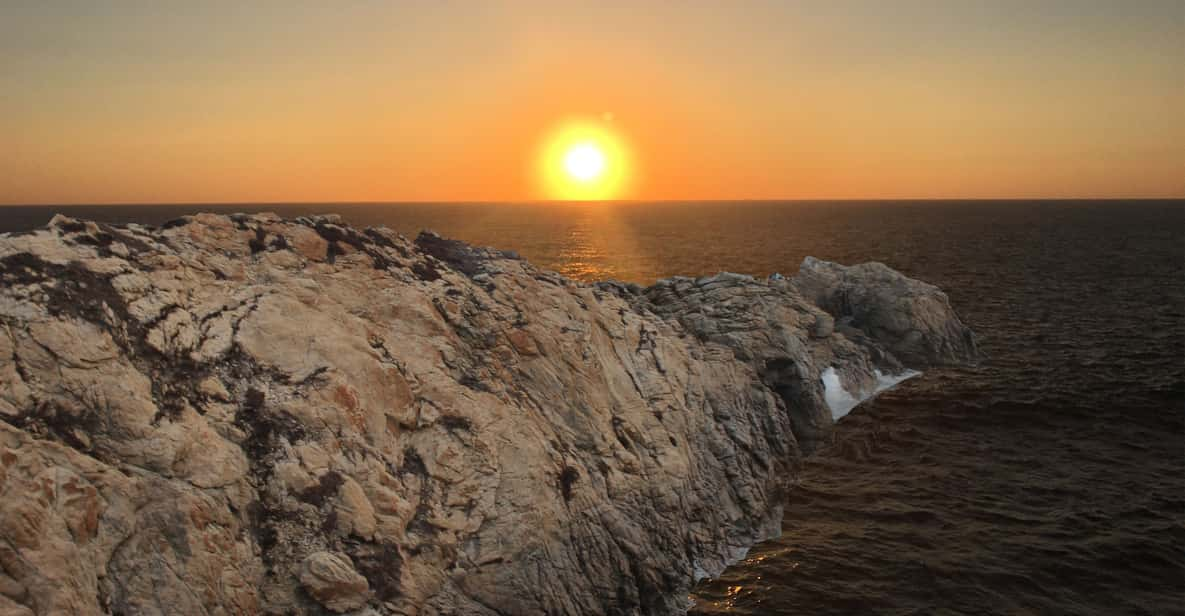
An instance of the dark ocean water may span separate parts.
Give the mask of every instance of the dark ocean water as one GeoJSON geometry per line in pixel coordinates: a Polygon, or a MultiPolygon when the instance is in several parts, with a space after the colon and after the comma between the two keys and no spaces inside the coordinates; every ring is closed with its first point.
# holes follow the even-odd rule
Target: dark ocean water
{"type": "Polygon", "coordinates": [[[782,537],[754,547],[747,559],[695,589],[696,614],[1185,614],[1185,202],[972,202],[713,203],[473,205],[127,206],[0,209],[0,232],[43,225],[54,210],[85,218],[154,224],[199,210],[274,211],[285,215],[336,212],[358,225],[384,224],[409,235],[424,227],[471,242],[516,250],[539,265],[585,280],[613,278],[644,283],[675,274],[698,275],[727,270],[752,274],[793,273],[806,254],[845,263],[876,260],[944,288],[965,321],[978,333],[985,358],[975,367],[931,371],[858,408],[840,422],[834,441],[806,463],[787,505],[782,537]]]}

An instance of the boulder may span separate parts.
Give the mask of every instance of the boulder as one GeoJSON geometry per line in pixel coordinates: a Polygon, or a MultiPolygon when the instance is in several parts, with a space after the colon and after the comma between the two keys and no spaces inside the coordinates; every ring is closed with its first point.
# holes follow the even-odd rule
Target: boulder
{"type": "Polygon", "coordinates": [[[368,580],[357,572],[347,558],[323,551],[311,554],[303,561],[299,579],[304,589],[317,601],[331,611],[340,613],[361,608],[367,604],[369,589],[368,580]]]}
{"type": "Polygon", "coordinates": [[[807,256],[792,283],[800,294],[841,322],[860,331],[902,361],[916,367],[954,361],[972,361],[978,354],[973,334],[960,320],[951,307],[945,293],[935,286],[908,277],[880,263],[872,262],[848,267],[807,256]]]}

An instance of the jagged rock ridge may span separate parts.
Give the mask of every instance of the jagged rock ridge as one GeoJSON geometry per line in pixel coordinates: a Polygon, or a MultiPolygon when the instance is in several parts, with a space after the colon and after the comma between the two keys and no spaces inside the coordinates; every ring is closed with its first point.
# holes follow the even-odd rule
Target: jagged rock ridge
{"type": "Polygon", "coordinates": [[[808,258],[797,276],[763,281],[733,274],[664,280],[648,288],[618,283],[581,284],[532,266],[511,253],[477,248],[425,232],[413,242],[387,229],[353,229],[339,219],[200,214],[155,227],[119,227],[56,217],[46,229],[0,237],[0,614],[667,614],[681,611],[694,578],[716,573],[756,541],[779,532],[782,491],[801,456],[826,437],[832,423],[819,377],[832,367],[848,392],[871,392],[879,369],[887,373],[973,358],[975,343],[939,290],[876,264],[848,268],[808,258]]]}

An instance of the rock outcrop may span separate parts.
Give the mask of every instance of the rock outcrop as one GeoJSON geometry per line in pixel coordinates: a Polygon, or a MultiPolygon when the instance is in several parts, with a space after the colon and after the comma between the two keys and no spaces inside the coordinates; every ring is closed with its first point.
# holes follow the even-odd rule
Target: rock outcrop
{"type": "Polygon", "coordinates": [[[974,357],[974,342],[939,290],[875,264],[847,268],[808,259],[798,276],[764,281],[734,274],[665,280],[647,288],[618,283],[581,284],[533,267],[510,253],[478,248],[427,233],[412,241],[385,229],[353,229],[334,217],[219,216],[202,214],[155,227],[118,227],[57,217],[43,230],[0,237],[0,614],[678,614],[694,578],[715,573],[779,529],[782,493],[801,455],[826,437],[832,424],[821,377],[830,368],[848,392],[871,393],[879,375],[974,357]]]}

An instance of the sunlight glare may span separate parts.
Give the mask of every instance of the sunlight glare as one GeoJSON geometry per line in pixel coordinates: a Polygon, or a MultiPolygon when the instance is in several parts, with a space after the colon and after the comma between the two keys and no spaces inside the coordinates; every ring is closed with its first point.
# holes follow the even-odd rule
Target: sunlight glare
{"type": "Polygon", "coordinates": [[[564,161],[565,167],[569,174],[578,180],[585,182],[591,181],[601,175],[605,165],[604,155],[596,146],[589,144],[581,144],[569,150],[564,161]]]}
{"type": "Polygon", "coordinates": [[[584,119],[570,119],[559,124],[546,133],[539,150],[535,174],[540,187],[541,196],[546,199],[578,201],[594,201],[623,198],[630,187],[633,172],[631,156],[623,138],[606,119],[599,117],[584,119]]]}

